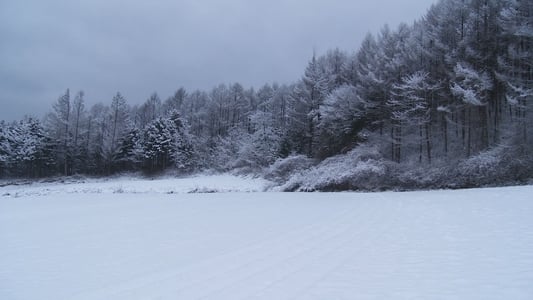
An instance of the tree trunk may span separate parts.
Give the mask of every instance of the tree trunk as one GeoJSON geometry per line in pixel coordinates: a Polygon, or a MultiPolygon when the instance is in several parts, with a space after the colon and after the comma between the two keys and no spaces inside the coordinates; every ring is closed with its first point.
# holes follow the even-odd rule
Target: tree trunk
{"type": "Polygon", "coordinates": [[[419,164],[422,163],[423,149],[423,132],[422,125],[419,125],[419,164]]]}
{"type": "MultiPolygon", "coordinates": [[[[432,156],[431,151],[432,153],[431,138],[431,130],[429,122],[428,124],[427,122],[425,126],[426,136],[426,148],[428,163],[431,164],[432,162],[432,156]]],[[[447,138],[445,135],[445,144],[447,144],[447,138]]],[[[446,133],[445,134],[446,136],[446,133]]]]}
{"type": "Polygon", "coordinates": [[[444,152],[446,158],[448,155],[448,126],[446,118],[446,117],[443,113],[442,119],[442,123],[444,142],[444,152]]]}

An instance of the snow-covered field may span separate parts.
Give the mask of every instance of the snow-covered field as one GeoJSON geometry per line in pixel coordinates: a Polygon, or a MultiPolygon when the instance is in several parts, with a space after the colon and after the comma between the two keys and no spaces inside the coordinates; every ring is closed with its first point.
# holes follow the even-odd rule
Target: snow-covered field
{"type": "Polygon", "coordinates": [[[121,177],[110,179],[69,179],[60,184],[57,182],[34,182],[30,184],[10,185],[4,182],[5,187],[0,187],[0,196],[22,197],[26,196],[66,194],[123,193],[138,193],[142,194],[149,193],[169,194],[180,193],[247,192],[258,192],[263,191],[273,183],[260,178],[243,177],[226,174],[218,175],[200,175],[184,178],[163,178],[149,179],[130,177],[121,177]]]}
{"type": "Polygon", "coordinates": [[[0,187],[0,299],[335,299],[533,299],[533,186],[471,190],[397,193],[296,193],[181,193],[196,189],[231,191],[261,191],[268,183],[261,180],[223,177],[215,178],[118,181],[0,187]]]}

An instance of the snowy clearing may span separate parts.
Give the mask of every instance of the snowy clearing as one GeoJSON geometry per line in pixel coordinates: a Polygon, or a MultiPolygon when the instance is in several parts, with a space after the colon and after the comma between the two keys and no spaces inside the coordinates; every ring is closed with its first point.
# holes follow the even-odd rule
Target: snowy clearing
{"type": "MultiPolygon", "coordinates": [[[[38,187],[26,187],[31,193],[0,197],[0,299],[354,299],[533,299],[533,186],[471,190],[397,193],[297,193],[239,193],[197,194],[133,193],[69,194],[68,186],[56,185],[53,193],[38,193],[38,187]]],[[[121,183],[125,192],[133,185],[142,190],[166,191],[166,182],[150,184],[146,182],[121,183]]],[[[2,187],[1,194],[12,187],[2,187]]]]}
{"type": "Polygon", "coordinates": [[[142,194],[149,193],[165,194],[184,193],[202,193],[225,192],[260,192],[266,190],[272,183],[263,179],[241,176],[236,176],[228,174],[223,174],[219,175],[199,175],[183,178],[161,178],[149,179],[129,177],[123,177],[104,179],[90,179],[68,180],[63,184],[55,182],[36,182],[17,185],[7,185],[0,188],[0,196],[21,197],[26,196],[83,193],[84,194],[103,193],[107,194],[112,193],[138,193],[142,194]]]}

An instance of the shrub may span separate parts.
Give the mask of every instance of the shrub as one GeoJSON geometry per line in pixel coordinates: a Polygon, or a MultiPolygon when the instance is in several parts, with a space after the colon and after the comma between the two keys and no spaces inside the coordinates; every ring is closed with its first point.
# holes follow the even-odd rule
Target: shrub
{"type": "Polygon", "coordinates": [[[292,175],[300,173],[310,168],[315,164],[315,160],[311,159],[304,155],[293,155],[286,158],[282,158],[275,161],[265,172],[265,178],[280,183],[287,181],[292,175]]]}
{"type": "Polygon", "coordinates": [[[306,171],[293,175],[281,188],[286,191],[327,191],[350,190],[373,190],[382,185],[383,181],[387,179],[387,167],[378,150],[373,147],[361,146],[345,154],[332,157],[325,160],[318,165],[306,171]]]}

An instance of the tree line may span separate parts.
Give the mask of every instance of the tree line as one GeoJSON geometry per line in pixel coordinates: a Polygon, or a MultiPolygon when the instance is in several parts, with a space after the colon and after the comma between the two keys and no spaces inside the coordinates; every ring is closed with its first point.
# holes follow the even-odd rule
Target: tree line
{"type": "Polygon", "coordinates": [[[311,58],[301,79],[291,84],[266,84],[257,90],[243,87],[240,83],[218,85],[208,91],[179,89],[164,101],[155,92],[142,105],[128,105],[126,99],[118,92],[108,105],[97,104],[87,109],[83,90],[71,95],[69,90],[59,97],[49,114],[42,120],[28,117],[18,122],[0,124],[0,176],[40,177],[54,175],[88,174],[105,175],[126,171],[158,172],[171,168],[184,172],[206,169],[224,170],[242,168],[253,171],[263,168],[291,155],[303,154],[318,161],[353,150],[363,144],[377,146],[383,159],[400,165],[428,167],[470,158],[498,147],[507,147],[520,157],[530,157],[533,146],[532,126],[533,88],[533,2],[521,0],[441,0],[430,8],[425,16],[412,24],[402,24],[393,30],[385,25],[377,35],[368,34],[357,51],[350,53],[335,49],[311,58]]]}

